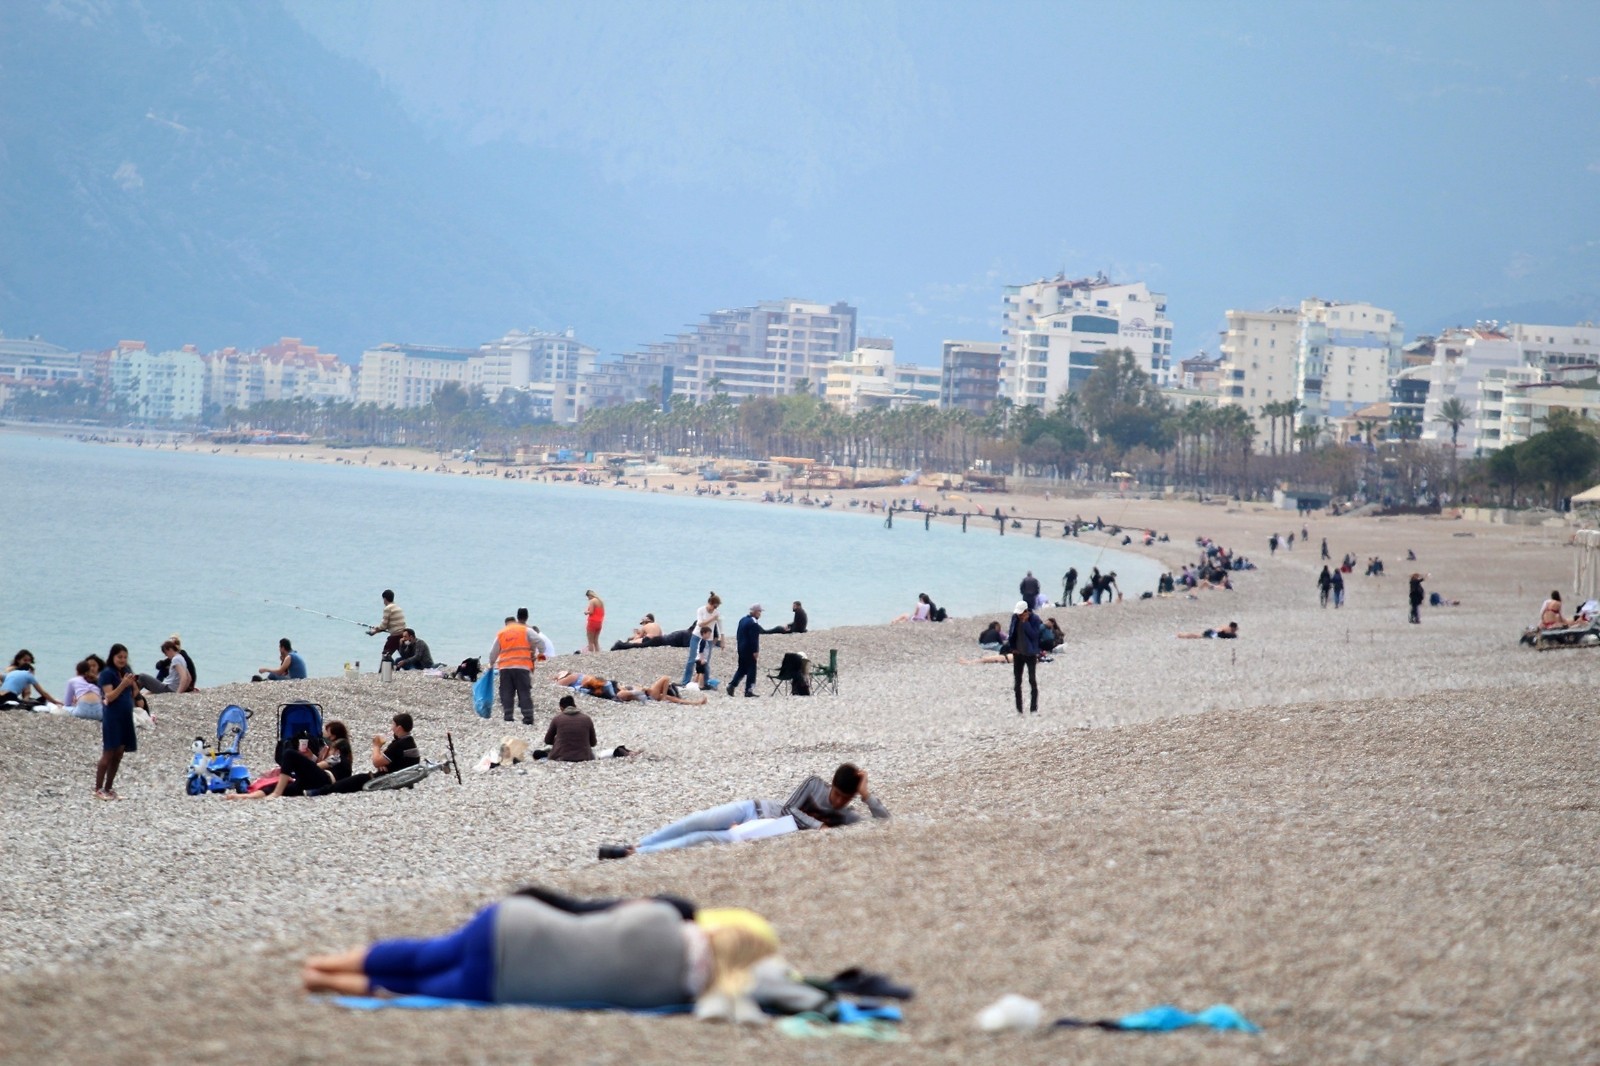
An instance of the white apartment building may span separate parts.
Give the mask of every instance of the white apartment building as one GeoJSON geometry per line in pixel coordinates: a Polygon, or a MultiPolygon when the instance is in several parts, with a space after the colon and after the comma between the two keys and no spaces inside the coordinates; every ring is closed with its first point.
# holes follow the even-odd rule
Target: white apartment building
{"type": "Polygon", "coordinates": [[[294,399],[308,399],[317,402],[354,402],[355,369],[331,353],[323,353],[315,346],[303,344],[299,338],[285,337],[276,343],[254,351],[243,352],[231,347],[204,355],[207,402],[220,409],[246,409],[260,402],[294,399]]]}
{"type": "Polygon", "coordinates": [[[861,343],[843,359],[829,364],[824,380],[824,397],[830,403],[844,411],[854,413],[876,408],[894,409],[907,406],[938,406],[942,371],[938,368],[895,362],[892,341],[875,338],[862,338],[861,343]]]}
{"type": "Polygon", "coordinates": [[[1266,451],[1272,447],[1270,420],[1263,411],[1266,406],[1298,397],[1298,361],[1300,321],[1298,309],[1273,308],[1265,311],[1228,310],[1222,343],[1219,386],[1220,403],[1243,407],[1257,424],[1256,450],[1266,451]]]}
{"type": "Polygon", "coordinates": [[[141,421],[172,422],[196,421],[201,417],[206,397],[206,375],[204,361],[194,345],[185,345],[181,349],[152,353],[141,346],[137,348],[120,347],[112,353],[108,369],[112,401],[118,409],[141,421]]]}
{"type": "Polygon", "coordinates": [[[434,391],[447,382],[455,381],[465,387],[473,385],[472,362],[479,352],[471,349],[387,343],[364,351],[359,376],[358,403],[394,408],[423,407],[430,402],[434,391]]]}
{"type": "Polygon", "coordinates": [[[1271,421],[1264,413],[1265,406],[1293,399],[1304,405],[1294,425],[1313,425],[1350,416],[1359,408],[1389,399],[1391,378],[1401,369],[1403,330],[1393,312],[1364,303],[1341,303],[1310,298],[1295,308],[1276,307],[1264,311],[1228,310],[1222,344],[1219,389],[1223,403],[1245,407],[1258,426],[1257,451],[1271,448],[1271,421]]]}
{"type": "Polygon", "coordinates": [[[1112,349],[1129,349],[1158,386],[1170,385],[1172,325],[1166,316],[1166,296],[1151,292],[1143,282],[1113,283],[1100,274],[1093,278],[1069,280],[1060,275],[1026,284],[1007,286],[1004,293],[1003,353],[1001,360],[1000,393],[1016,403],[1047,407],[1059,394],[1078,388],[1091,372],[1100,353],[1112,349]]]}
{"type": "Polygon", "coordinates": [[[1394,313],[1367,303],[1342,303],[1310,298],[1300,304],[1298,387],[1296,397],[1305,407],[1300,423],[1311,425],[1352,415],[1358,408],[1389,399],[1389,380],[1402,369],[1403,330],[1394,313]]]}
{"type": "MultiPolygon", "coordinates": [[[[598,350],[579,341],[571,329],[561,332],[530,331],[512,330],[500,339],[481,345],[472,378],[490,401],[496,400],[504,389],[525,389],[539,383],[576,382],[580,376],[593,370],[599,354],[598,350]]],[[[538,390],[545,394],[553,390],[538,390]]]]}
{"type": "Polygon", "coordinates": [[[856,348],[856,309],[845,303],[825,304],[793,299],[765,301],[753,306],[712,312],[698,323],[669,340],[648,345],[643,352],[626,360],[639,365],[656,365],[670,370],[665,376],[670,394],[704,402],[719,391],[736,400],[757,396],[790,395],[804,381],[811,392],[821,395],[828,366],[856,348]]]}
{"type": "Polygon", "coordinates": [[[1433,363],[1407,372],[1408,377],[1426,378],[1430,384],[1423,410],[1422,440],[1449,444],[1451,427],[1437,420],[1443,403],[1452,398],[1460,400],[1470,416],[1457,436],[1459,455],[1479,455],[1526,439],[1539,432],[1550,408],[1569,408],[1585,413],[1595,405],[1594,391],[1565,385],[1557,379],[1600,365],[1600,328],[1590,324],[1563,326],[1485,323],[1469,328],[1446,329],[1435,341],[1433,363]]]}

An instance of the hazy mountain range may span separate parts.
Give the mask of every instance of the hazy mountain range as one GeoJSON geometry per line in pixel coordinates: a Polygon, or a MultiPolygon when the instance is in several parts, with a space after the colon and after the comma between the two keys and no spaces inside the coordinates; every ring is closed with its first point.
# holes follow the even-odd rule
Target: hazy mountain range
{"type": "Polygon", "coordinates": [[[1058,46],[1088,6],[1021,4],[1040,24],[1026,35],[984,3],[601,5],[595,7],[408,0],[88,0],[0,0],[0,330],[85,349],[136,337],[155,346],[259,346],[289,333],[350,358],[384,340],[472,346],[514,327],[572,328],[607,353],[631,350],[717,308],[788,296],[857,304],[864,333],[894,336],[901,358],[934,363],[941,338],[998,339],[1001,286],[1063,271],[1145,281],[1169,295],[1180,356],[1215,347],[1224,310],[1319,298],[1372,301],[1396,309],[1410,334],[1485,318],[1557,323],[1600,318],[1600,161],[1585,153],[1600,105],[1583,40],[1594,9],[1561,3],[1507,23],[1489,9],[1384,7],[1360,38],[1308,36],[1292,5],[1246,5],[1223,22],[1256,27],[1235,35],[1202,5],[1164,5],[1063,64],[1058,46]],[[1421,144],[1481,145],[1418,167],[1399,163],[1421,144]],[[1500,27],[1493,56],[1460,49],[1485,23],[1500,27]],[[1488,129],[1519,131],[1515,150],[1490,147],[1488,129]],[[1083,98],[1060,89],[1070,85],[1114,85],[1083,98]]]}
{"type": "Polygon", "coordinates": [[[129,336],[162,346],[267,343],[290,331],[349,358],[382,340],[475,344],[514,326],[543,321],[547,303],[575,304],[560,293],[557,245],[519,240],[489,222],[498,192],[473,181],[460,160],[430,143],[366,69],[330,54],[274,4],[152,0],[137,4],[83,0],[13,0],[0,7],[0,327],[12,335],[36,334],[69,347],[107,346],[129,336]]]}

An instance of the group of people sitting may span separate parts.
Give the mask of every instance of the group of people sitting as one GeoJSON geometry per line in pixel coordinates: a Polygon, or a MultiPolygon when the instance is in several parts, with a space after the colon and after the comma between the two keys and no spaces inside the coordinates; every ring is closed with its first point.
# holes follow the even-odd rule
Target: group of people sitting
{"type": "Polygon", "coordinates": [[[348,729],[341,720],[325,721],[320,738],[306,735],[281,740],[275,757],[276,772],[262,775],[246,793],[223,793],[227,799],[254,800],[358,792],[374,779],[419,764],[421,756],[413,731],[414,723],[410,713],[401,712],[392,717],[390,735],[376,734],[371,738],[372,772],[356,773],[348,729]]]}
{"type": "MultiPolygon", "coordinates": [[[[0,686],[0,708],[35,710],[53,710],[94,721],[102,720],[102,691],[98,680],[107,663],[93,652],[77,662],[74,675],[66,684],[62,700],[58,700],[42,688],[35,673],[35,659],[30,651],[23,649],[16,653],[0,686]]],[[[180,635],[174,633],[160,645],[161,657],[151,672],[134,674],[134,703],[139,709],[150,710],[142,694],[190,692],[196,688],[197,672],[193,658],[182,647],[180,635]]]]}
{"type": "MultiPolygon", "coordinates": [[[[705,624],[699,617],[690,627],[665,633],[653,613],[646,613],[627,639],[615,642],[609,649],[613,651],[658,647],[670,647],[689,648],[694,644],[699,628],[705,624]]],[[[792,603],[792,622],[763,629],[764,634],[805,634],[808,628],[808,615],[801,602],[797,600],[792,603]]]]}

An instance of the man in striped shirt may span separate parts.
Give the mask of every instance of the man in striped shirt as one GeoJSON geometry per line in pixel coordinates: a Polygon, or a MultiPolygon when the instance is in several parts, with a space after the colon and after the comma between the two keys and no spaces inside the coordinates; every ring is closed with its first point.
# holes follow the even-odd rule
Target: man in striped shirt
{"type": "Polygon", "coordinates": [[[383,608],[382,619],[379,624],[369,629],[369,635],[375,635],[379,633],[387,633],[387,638],[379,661],[390,659],[391,655],[398,649],[406,628],[406,621],[403,611],[394,601],[395,595],[392,590],[387,589],[382,592],[383,608]]]}

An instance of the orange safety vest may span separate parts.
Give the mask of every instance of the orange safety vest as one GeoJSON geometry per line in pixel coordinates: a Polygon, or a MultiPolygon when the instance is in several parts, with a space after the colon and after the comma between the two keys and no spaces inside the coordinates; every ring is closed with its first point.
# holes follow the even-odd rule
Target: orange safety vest
{"type": "Polygon", "coordinates": [[[534,669],[533,649],[527,627],[514,623],[502,629],[497,638],[499,653],[496,664],[500,669],[525,669],[530,671],[534,669]]]}

